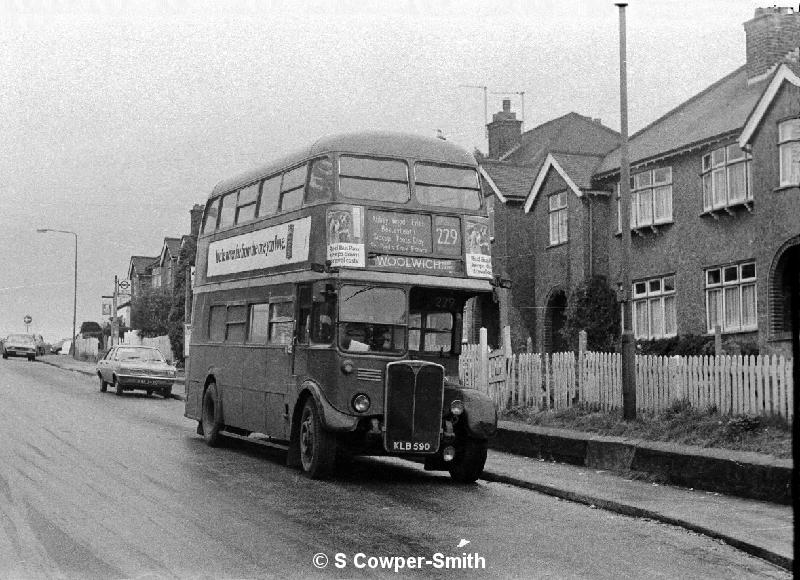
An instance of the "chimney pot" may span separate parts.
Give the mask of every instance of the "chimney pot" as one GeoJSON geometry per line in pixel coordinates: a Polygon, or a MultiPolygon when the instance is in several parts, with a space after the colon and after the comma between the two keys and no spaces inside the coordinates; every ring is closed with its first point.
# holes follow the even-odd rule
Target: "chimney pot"
{"type": "Polygon", "coordinates": [[[503,111],[503,112],[508,113],[510,112],[511,107],[511,103],[510,99],[503,99],[502,103],[503,111]]]}

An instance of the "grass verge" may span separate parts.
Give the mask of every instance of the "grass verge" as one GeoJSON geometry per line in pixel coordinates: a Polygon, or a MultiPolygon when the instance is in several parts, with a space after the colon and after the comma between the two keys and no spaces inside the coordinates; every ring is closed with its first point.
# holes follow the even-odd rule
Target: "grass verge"
{"type": "Polygon", "coordinates": [[[501,413],[501,419],[535,425],[571,429],[600,434],[707,447],[763,453],[777,458],[790,459],[792,455],[792,429],[783,418],[768,416],[722,416],[713,408],[701,411],[693,408],[686,402],[678,402],[661,414],[638,414],[634,421],[624,421],[621,412],[601,412],[581,406],[559,411],[540,411],[528,408],[513,408],[501,413]]]}

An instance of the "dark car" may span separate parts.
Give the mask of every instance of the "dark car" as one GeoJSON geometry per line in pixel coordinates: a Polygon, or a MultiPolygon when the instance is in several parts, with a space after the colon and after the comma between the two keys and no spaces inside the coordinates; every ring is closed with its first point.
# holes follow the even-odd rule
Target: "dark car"
{"type": "Polygon", "coordinates": [[[55,354],[59,354],[62,349],[64,343],[69,341],[69,339],[60,339],[52,344],[50,348],[50,353],[55,354]]]}
{"type": "Polygon", "coordinates": [[[176,370],[174,366],[166,362],[161,352],[156,348],[144,346],[118,345],[111,348],[97,364],[97,374],[100,379],[101,391],[105,392],[109,384],[113,386],[117,395],[122,395],[125,390],[144,390],[149,395],[156,391],[166,398],[171,396],[172,387],[176,376],[176,370]]]}
{"type": "Polygon", "coordinates": [[[39,351],[39,346],[34,335],[26,334],[11,334],[3,341],[2,352],[3,359],[16,356],[27,357],[29,361],[34,361],[39,351]]]}

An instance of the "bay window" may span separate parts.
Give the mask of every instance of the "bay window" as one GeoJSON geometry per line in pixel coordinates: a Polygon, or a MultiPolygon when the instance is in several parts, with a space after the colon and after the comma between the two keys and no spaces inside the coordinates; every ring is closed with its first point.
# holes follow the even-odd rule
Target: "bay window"
{"type": "Polygon", "coordinates": [[[780,175],[780,186],[783,187],[800,185],[800,118],[783,121],[779,125],[779,143],[780,175]]]}
{"type": "Polygon", "coordinates": [[[634,336],[638,339],[658,339],[677,335],[675,275],[670,275],[638,281],[633,284],[633,320],[634,336]]]}
{"type": "Polygon", "coordinates": [[[708,269],[705,273],[707,325],[707,332],[712,333],[718,325],[722,332],[735,332],[753,330],[757,330],[756,277],[756,269],[754,261],[740,264],[708,269]]]}

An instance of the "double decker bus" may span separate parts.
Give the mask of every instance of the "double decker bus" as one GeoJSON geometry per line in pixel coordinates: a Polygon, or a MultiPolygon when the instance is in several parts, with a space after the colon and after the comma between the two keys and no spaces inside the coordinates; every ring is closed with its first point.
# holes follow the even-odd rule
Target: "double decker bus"
{"type": "Polygon", "coordinates": [[[447,470],[457,482],[475,482],[484,468],[488,439],[496,431],[497,415],[493,402],[482,392],[461,387],[457,377],[465,302],[492,292],[489,227],[475,159],[470,153],[442,139],[369,131],[323,138],[302,151],[217,184],[208,198],[197,246],[192,327],[187,369],[185,416],[198,421],[197,431],[211,447],[227,434],[251,436],[288,448],[287,462],[314,478],[328,477],[338,461],[357,454],[390,455],[424,460],[427,470],[447,470]]]}

